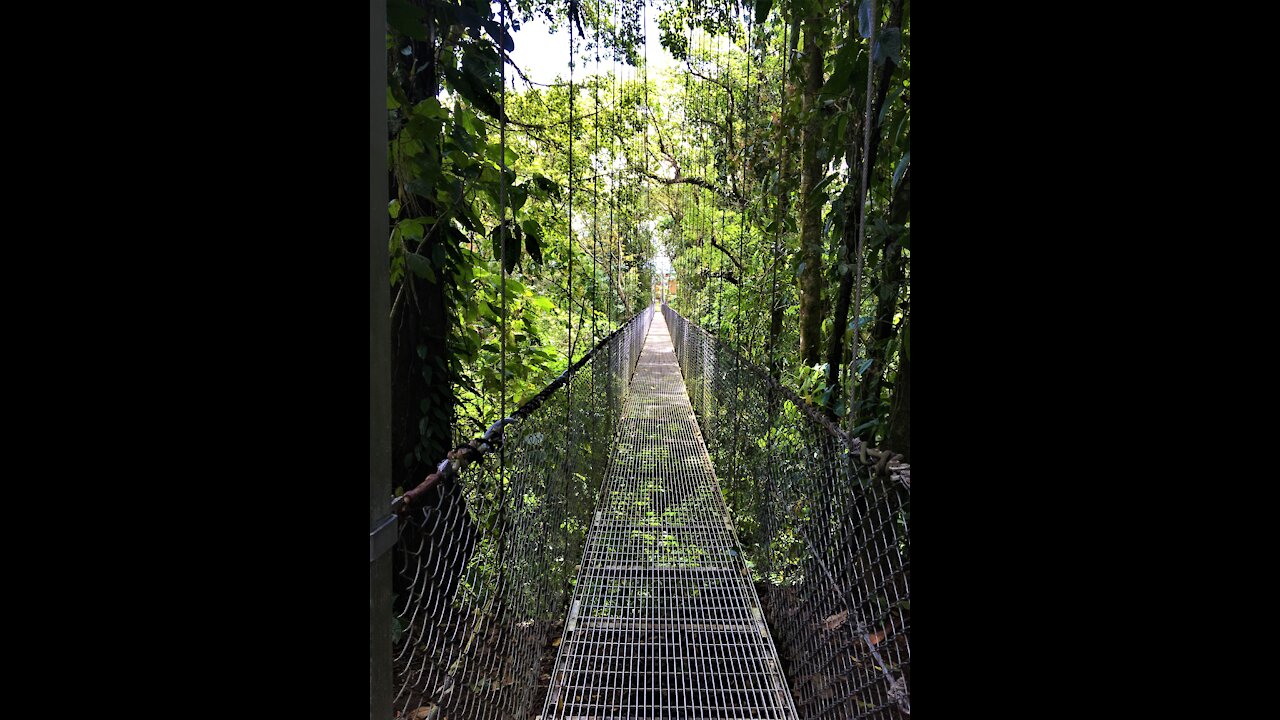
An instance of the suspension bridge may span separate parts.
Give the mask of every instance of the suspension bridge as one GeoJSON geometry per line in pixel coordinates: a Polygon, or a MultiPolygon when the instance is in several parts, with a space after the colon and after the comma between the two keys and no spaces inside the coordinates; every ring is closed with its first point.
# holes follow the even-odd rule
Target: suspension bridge
{"type": "Polygon", "coordinates": [[[543,718],[614,717],[711,717],[699,711],[708,707],[720,717],[795,718],[795,713],[768,629],[679,370],[665,320],[660,314],[650,328],[623,413],[617,446],[606,472],[600,506],[594,516],[543,714],[543,718]]]}
{"type": "Polygon", "coordinates": [[[910,717],[909,466],[852,440],[772,377],[665,305],[660,313],[648,307],[608,337],[535,399],[453,454],[422,485],[396,500],[399,532],[392,553],[397,575],[395,609],[395,706],[401,718],[746,718],[910,717]]]}
{"type": "MultiPolygon", "coordinates": [[[[621,323],[539,393],[470,442],[461,443],[421,482],[388,502],[385,440],[376,425],[389,415],[387,220],[387,28],[384,2],[371,4],[371,504],[371,717],[423,720],[781,719],[910,718],[910,467],[894,454],[855,439],[741,351],[742,332],[726,337],[708,332],[665,304],[647,307],[621,323]]],[[[718,265],[685,269],[690,294],[703,291],[723,329],[725,283],[733,284],[740,326],[743,300],[769,283],[767,308],[780,318],[779,268],[785,268],[786,151],[774,158],[772,183],[755,186],[748,180],[748,123],[761,116],[761,87],[776,82],[780,112],[791,53],[783,55],[782,77],[765,77],[765,31],[751,24],[757,10],[744,6],[723,38],[685,28],[688,72],[701,67],[703,83],[685,82],[678,119],[691,129],[687,152],[674,138],[656,137],[664,164],[649,145],[654,103],[650,102],[647,54],[635,77],[592,82],[591,222],[572,208],[583,175],[575,167],[575,65],[568,73],[566,336],[582,338],[582,313],[613,323],[632,311],[623,288],[624,236],[648,221],[650,184],[680,188],[669,216],[718,265]],[[642,129],[601,142],[600,117],[623,103],[642,129]],[[575,311],[574,256],[591,255],[591,290],[575,311]],[[749,221],[767,235],[754,238],[770,270],[747,276],[749,221]],[[615,293],[622,301],[602,314],[596,295],[615,293]],[[775,203],[751,203],[752,186],[777,196],[775,203]],[[632,175],[636,192],[624,193],[618,177],[632,175]],[[735,62],[746,81],[734,84],[735,62]],[[685,175],[700,165],[706,176],[685,175]]],[[[506,363],[508,252],[521,252],[506,234],[518,226],[505,180],[497,194],[494,261],[500,270],[501,356],[506,363]]],[[[497,178],[508,175],[506,62],[496,49],[501,76],[495,106],[497,178]]],[[[483,27],[498,48],[508,45],[509,7],[503,2],[498,24],[483,27]]],[[[601,9],[595,3],[595,70],[601,78],[601,9]]],[[[774,131],[755,121],[752,149],[766,146],[774,131]]],[[[853,308],[861,308],[861,264],[852,268],[853,308]]],[[[782,24],[781,47],[797,47],[790,24],[782,24]]],[[[871,137],[871,93],[868,88],[865,136],[871,137]]],[[[487,56],[461,65],[466,73],[488,62],[487,56]]],[[[775,146],[785,147],[782,123],[777,122],[775,146]]]]}

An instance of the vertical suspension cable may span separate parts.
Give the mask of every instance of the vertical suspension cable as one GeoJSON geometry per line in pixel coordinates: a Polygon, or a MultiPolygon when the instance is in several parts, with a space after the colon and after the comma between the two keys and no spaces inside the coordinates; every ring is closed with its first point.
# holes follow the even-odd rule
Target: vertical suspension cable
{"type": "MultiPolygon", "coordinates": [[[[694,217],[694,232],[698,242],[697,249],[697,260],[699,275],[707,274],[700,292],[699,302],[691,310],[696,314],[692,316],[696,322],[706,325],[705,310],[709,298],[711,281],[705,247],[705,230],[701,209],[701,186],[695,186],[691,191],[691,200],[694,217]]],[[[696,147],[691,145],[691,157],[697,152],[705,168],[704,144],[701,134],[701,124],[696,122],[690,127],[692,140],[696,147]]],[[[694,83],[690,109],[694,119],[698,119],[698,113],[703,112],[702,95],[699,91],[700,83],[694,83]]],[[[705,28],[701,28],[702,32],[698,33],[696,51],[691,57],[691,73],[695,59],[700,65],[705,37],[705,28]]],[[[703,7],[699,2],[695,11],[700,17],[703,7]]]]}
{"type": "MultiPolygon", "coordinates": [[[[708,74],[703,80],[702,105],[704,131],[702,143],[704,178],[710,183],[715,176],[714,135],[714,124],[716,93],[712,83],[719,71],[715,35],[708,31],[705,41],[706,70],[708,74]]],[[[707,263],[712,276],[709,283],[708,304],[708,324],[713,328],[712,336],[720,338],[720,328],[718,322],[711,324],[712,313],[716,309],[723,279],[718,277],[715,268],[720,258],[714,246],[716,240],[715,213],[716,209],[714,196],[703,187],[702,194],[705,208],[704,235],[709,241],[707,245],[707,263]]],[[[714,10],[708,5],[707,11],[710,15],[714,10]]]]}
{"type": "Polygon", "coordinates": [[[858,197],[860,216],[856,249],[856,268],[854,282],[855,293],[854,316],[855,329],[851,339],[851,349],[849,387],[849,401],[847,413],[848,425],[851,431],[857,415],[854,411],[855,393],[858,376],[856,369],[858,345],[858,339],[862,329],[861,322],[861,279],[863,263],[863,247],[865,235],[866,211],[869,195],[869,170],[868,161],[871,138],[871,129],[873,66],[872,58],[878,27],[880,23],[875,0],[870,0],[870,37],[868,43],[868,69],[866,91],[865,125],[863,154],[861,160],[861,184],[858,197]]]}
{"type": "MultiPolygon", "coordinates": [[[[721,277],[717,293],[717,336],[723,335],[723,295],[725,284],[725,278],[721,277]]],[[[729,116],[727,110],[725,118],[725,133],[726,145],[724,149],[724,168],[719,167],[720,163],[717,163],[717,177],[727,184],[727,175],[729,116]]],[[[727,74],[724,69],[725,65],[724,54],[720,50],[724,45],[722,40],[717,40],[717,74],[728,83],[727,74]]],[[[727,245],[724,241],[725,229],[725,198],[719,198],[720,214],[719,231],[721,239],[721,243],[725,248],[724,254],[728,253],[727,245]]],[[[731,92],[726,92],[726,110],[731,102],[731,92]]],[[[729,271],[721,270],[722,276],[729,271]]],[[[723,259],[720,266],[725,267],[723,259]]],[[[715,232],[713,227],[713,239],[715,232]]]]}
{"type": "MultiPolygon", "coordinates": [[[[508,181],[505,159],[507,114],[505,110],[506,88],[505,60],[503,56],[507,42],[507,16],[505,3],[500,3],[502,44],[498,49],[501,68],[500,75],[501,89],[499,122],[500,134],[499,228],[500,250],[500,420],[506,418],[506,346],[507,324],[506,283],[507,237],[506,222],[507,200],[506,186],[508,181]]],[[[506,510],[505,473],[506,463],[505,442],[499,442],[498,516],[499,544],[497,553],[498,577],[494,587],[495,598],[501,593],[505,572],[505,561],[506,535],[505,528],[506,510]]]]}
{"type": "MultiPolygon", "coordinates": [[[[739,266],[736,296],[737,312],[732,335],[738,351],[734,354],[734,389],[732,404],[734,408],[734,428],[732,437],[730,477],[737,493],[742,489],[738,473],[741,450],[741,419],[746,409],[738,405],[742,396],[742,355],[746,350],[742,343],[741,310],[742,292],[746,283],[745,263],[739,266]]],[[[726,159],[734,144],[730,125],[734,109],[733,86],[733,57],[736,46],[738,19],[732,5],[726,5],[729,18],[729,41],[728,104],[726,114],[726,159]]],[[[746,210],[744,198],[738,209],[740,213],[739,251],[738,260],[743,263],[743,237],[745,233],[746,210]]],[[[731,164],[726,162],[725,182],[727,191],[732,171],[731,164]]],[[[745,146],[737,153],[738,163],[744,167],[745,146]]],[[[743,89],[745,102],[746,84],[743,89]]],[[[749,83],[749,65],[747,70],[749,83]]],[[[728,205],[728,197],[724,202],[728,205]]]]}
{"type": "MultiPolygon", "coordinates": [[[[764,70],[765,47],[767,43],[765,39],[765,30],[762,28],[759,40],[760,57],[762,67],[758,73],[755,85],[754,111],[751,116],[754,120],[759,118],[760,112],[764,70]]],[[[761,354],[757,349],[754,340],[755,329],[764,329],[753,325],[749,343],[752,348],[752,361],[759,363],[761,354]]],[[[753,34],[748,40],[748,63],[754,63],[757,46],[757,41],[754,37],[754,27],[753,34]]],[[[758,223],[765,208],[763,200],[757,204],[756,221],[758,223]]],[[[753,134],[753,157],[758,151],[756,138],[753,134]]],[[[754,12],[748,11],[749,18],[754,21],[754,12]]],[[[758,119],[755,126],[758,132],[758,119]]],[[[744,180],[744,193],[747,187],[744,180]]],[[[762,284],[764,279],[762,266],[762,284]]]]}
{"type": "MultiPolygon", "coordinates": [[[[575,235],[574,229],[573,204],[575,183],[574,176],[574,103],[576,92],[574,84],[575,54],[574,18],[576,13],[570,13],[568,25],[569,43],[569,71],[568,180],[569,185],[568,200],[567,267],[568,279],[566,291],[567,305],[567,359],[566,372],[572,367],[574,350],[572,317],[573,313],[573,262],[575,235]]],[[[562,482],[558,496],[563,509],[556,519],[557,525],[568,512],[569,490],[573,476],[570,467],[573,457],[574,428],[571,421],[572,405],[572,378],[564,386],[565,396],[564,453],[561,465],[562,482]]]]}
{"type": "MultiPolygon", "coordinates": [[[[644,130],[643,152],[645,204],[645,224],[651,223],[650,189],[650,180],[647,160],[649,155],[648,132],[651,109],[649,101],[647,73],[648,66],[647,53],[647,0],[642,7],[642,23],[644,48],[643,52],[644,114],[645,121],[644,130]]],[[[650,225],[649,238],[652,251],[652,229],[650,225]]],[[[647,298],[647,305],[652,305],[652,298],[647,298]]]]}
{"type": "MultiPolygon", "coordinates": [[[[692,116],[690,101],[690,88],[692,64],[693,38],[693,16],[689,15],[686,40],[684,48],[687,71],[684,75],[683,101],[681,107],[682,128],[681,139],[683,144],[691,128],[692,116]]],[[[690,214],[689,189],[686,184],[681,183],[677,188],[677,203],[681,211],[679,227],[681,249],[685,251],[680,258],[687,269],[689,252],[686,245],[690,238],[689,218],[690,214]]],[[[694,284],[686,269],[685,276],[686,291],[681,294],[680,309],[691,316],[694,314],[689,304],[684,299],[688,294],[693,292],[694,284]]],[[[673,153],[682,151],[682,147],[673,147],[673,153]]],[[[689,158],[685,157],[685,163],[689,163],[689,158]]],[[[678,283],[681,277],[677,271],[678,283]]],[[[677,175],[683,175],[682,171],[677,175]]]]}
{"type": "Polygon", "coordinates": [[[783,186],[786,161],[785,134],[783,130],[786,110],[786,88],[789,54],[789,24],[782,18],[784,32],[782,48],[783,56],[783,71],[781,75],[779,87],[779,120],[778,145],[780,160],[775,185],[778,195],[775,211],[773,255],[772,262],[772,277],[768,321],[770,327],[767,353],[768,361],[767,367],[770,373],[774,373],[775,351],[772,329],[772,317],[777,307],[777,278],[779,258],[779,242],[781,231],[783,186]]]}
{"type": "MultiPolygon", "coordinates": [[[[619,286],[618,291],[625,309],[627,305],[625,295],[626,288],[625,281],[625,247],[626,237],[630,234],[633,217],[627,217],[628,222],[621,225],[618,240],[618,272],[619,286]]],[[[631,128],[631,123],[627,121],[624,125],[628,133],[620,140],[623,156],[624,177],[630,180],[634,173],[632,166],[632,155],[629,151],[629,147],[632,143],[634,133],[631,128]]],[[[627,99],[626,80],[620,80],[620,91],[623,102],[631,102],[627,99]]],[[[634,51],[633,46],[629,52],[624,65],[630,65],[631,58],[634,51]]],[[[630,75],[634,83],[634,73],[630,73],[624,66],[623,72],[630,75]]],[[[630,209],[634,212],[634,200],[630,209]]]]}
{"type": "MultiPolygon", "coordinates": [[[[597,319],[598,315],[597,306],[599,238],[598,206],[599,202],[599,178],[602,169],[599,165],[599,137],[600,107],[599,94],[600,72],[600,11],[599,0],[595,2],[595,71],[592,83],[593,91],[594,118],[593,122],[594,140],[592,157],[593,179],[592,245],[592,271],[591,308],[592,348],[598,343],[597,319]]],[[[592,376],[594,384],[594,372],[592,376]]]]}
{"type": "MultiPolygon", "coordinates": [[[[743,343],[741,338],[742,328],[742,297],[747,284],[746,273],[745,242],[747,220],[746,173],[747,159],[746,144],[749,112],[744,112],[743,120],[740,124],[741,139],[739,155],[740,173],[740,189],[743,194],[740,205],[739,259],[742,264],[739,273],[739,283],[737,297],[737,310],[735,324],[738,329],[739,353],[746,353],[750,343],[743,343]]],[[[753,11],[749,9],[746,37],[744,39],[744,60],[746,76],[742,92],[744,106],[748,105],[747,95],[751,74],[751,52],[750,47],[753,28],[753,11]]],[[[734,27],[737,30],[737,22],[735,18],[734,27]]]]}
{"type": "MultiPolygon", "coordinates": [[[[573,330],[572,323],[573,295],[573,249],[575,237],[573,221],[574,177],[574,126],[573,128],[575,90],[574,83],[575,53],[573,16],[571,13],[568,24],[569,44],[569,76],[568,177],[569,186],[568,199],[568,281],[566,293],[567,303],[567,347],[568,361],[566,369],[573,365],[573,330]]],[[[571,383],[566,383],[566,399],[567,401],[571,383]]],[[[566,414],[568,411],[568,402],[566,402],[566,414]]]]}
{"type": "Polygon", "coordinates": [[[617,163],[616,138],[616,120],[619,115],[618,78],[617,55],[618,4],[614,2],[613,27],[615,46],[611,53],[613,57],[611,77],[611,86],[613,97],[612,110],[613,118],[610,134],[610,161],[611,171],[608,260],[609,260],[610,304],[611,327],[617,327],[617,300],[614,294],[616,287],[620,287],[620,277],[617,271],[617,265],[613,257],[613,251],[616,241],[614,219],[616,209],[619,171],[617,163]]]}

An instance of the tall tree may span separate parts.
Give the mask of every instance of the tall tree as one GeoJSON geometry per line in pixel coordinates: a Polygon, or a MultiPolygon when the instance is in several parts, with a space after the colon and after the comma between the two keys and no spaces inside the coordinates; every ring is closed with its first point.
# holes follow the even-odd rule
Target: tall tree
{"type": "Polygon", "coordinates": [[[875,286],[876,305],[871,317],[870,332],[866,345],[869,364],[863,374],[864,378],[853,426],[870,430],[882,420],[881,395],[894,327],[894,317],[897,311],[900,290],[904,281],[905,262],[902,225],[910,218],[910,165],[908,164],[895,190],[888,213],[888,223],[879,223],[877,245],[883,246],[875,286]]]}
{"type": "Polygon", "coordinates": [[[820,355],[821,329],[825,309],[823,303],[823,254],[822,227],[823,197],[815,197],[815,190],[823,174],[824,163],[817,156],[824,124],[822,109],[818,100],[824,78],[824,46],[826,42],[826,19],[822,0],[813,0],[808,17],[804,19],[804,51],[805,59],[802,110],[805,121],[801,154],[801,183],[800,198],[801,216],[799,268],[800,361],[806,365],[817,364],[820,355]]]}
{"type": "MultiPolygon", "coordinates": [[[[447,371],[450,310],[444,282],[431,282],[413,272],[406,273],[400,287],[390,288],[393,295],[392,342],[392,433],[393,485],[408,488],[414,486],[451,447],[451,426],[454,404],[453,387],[447,371]]],[[[439,21],[435,5],[419,0],[408,5],[401,3],[391,6],[396,18],[409,34],[399,34],[390,55],[392,94],[403,96],[412,107],[439,94],[441,88],[438,63],[439,21]],[[415,8],[426,21],[404,19],[407,7],[415,8]]],[[[399,206],[401,219],[433,218],[437,215],[434,187],[427,191],[411,189],[411,184],[421,176],[410,159],[396,153],[393,140],[390,199],[399,206]]],[[[416,253],[430,258],[438,245],[446,242],[446,235],[434,224],[417,245],[416,253]]],[[[431,143],[428,130],[423,130],[417,141],[431,143]]],[[[401,242],[412,243],[418,239],[401,234],[401,242]]]]}
{"type": "MultiPolygon", "coordinates": [[[[855,319],[861,316],[862,309],[851,307],[856,282],[857,240],[860,231],[861,211],[875,178],[874,171],[879,152],[885,106],[890,89],[890,80],[897,65],[892,52],[885,52],[882,46],[877,59],[883,64],[874,87],[865,87],[865,93],[874,93],[871,116],[872,120],[868,158],[861,158],[867,118],[864,111],[853,110],[865,105],[866,94],[861,95],[862,102],[857,102],[857,93],[852,93],[849,102],[851,117],[848,123],[846,157],[852,178],[845,190],[844,213],[840,255],[842,259],[839,287],[833,313],[833,331],[827,349],[827,385],[832,388],[831,398],[841,398],[840,369],[843,363],[856,363],[856,358],[849,357],[847,338],[851,309],[855,319]],[[870,165],[871,172],[863,173],[863,162],[870,165]],[[860,179],[865,176],[868,180],[865,186],[860,179]]],[[[872,51],[877,32],[869,15],[850,13],[848,17],[847,38],[850,43],[860,35],[867,36],[866,51],[853,66],[855,71],[865,73],[866,63],[878,61],[872,51]]],[[[888,9],[888,18],[883,30],[878,32],[879,39],[890,45],[898,40],[904,7],[904,0],[891,0],[888,9]]],[[[867,423],[865,412],[860,415],[851,407],[848,412],[856,417],[854,427],[867,423]]],[[[900,257],[887,250],[879,256],[886,261],[896,262],[900,257]]],[[[856,332],[865,332],[865,327],[857,326],[856,332]]],[[[874,397],[878,398],[879,386],[878,381],[874,397]]],[[[882,352],[886,345],[882,340],[879,347],[882,352]]],[[[884,360],[881,355],[879,368],[883,368],[884,360]]],[[[888,318],[892,320],[893,312],[889,311],[888,318]]],[[[878,409],[878,399],[872,403],[878,409]]],[[[865,401],[858,406],[865,409],[865,401]]],[[[864,401],[870,398],[863,394],[864,401]]]]}
{"type": "Polygon", "coordinates": [[[909,318],[904,321],[902,332],[902,341],[899,356],[899,365],[895,381],[890,413],[887,445],[892,451],[903,454],[905,462],[910,463],[910,363],[909,318]]]}

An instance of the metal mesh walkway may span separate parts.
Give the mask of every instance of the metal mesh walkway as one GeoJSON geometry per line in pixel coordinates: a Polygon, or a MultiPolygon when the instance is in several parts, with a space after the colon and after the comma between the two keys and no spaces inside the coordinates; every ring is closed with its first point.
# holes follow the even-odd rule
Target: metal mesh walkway
{"type": "Polygon", "coordinates": [[[622,415],[618,444],[606,472],[600,503],[591,527],[542,717],[580,720],[604,718],[795,719],[796,712],[743,557],[688,398],[664,317],[655,313],[622,415]]]}

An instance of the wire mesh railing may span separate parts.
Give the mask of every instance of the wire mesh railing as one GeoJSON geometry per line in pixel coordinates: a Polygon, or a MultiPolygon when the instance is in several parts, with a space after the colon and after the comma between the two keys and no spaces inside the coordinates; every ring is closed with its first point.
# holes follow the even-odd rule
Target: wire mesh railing
{"type": "Polygon", "coordinates": [[[586,718],[629,718],[649,720],[796,720],[796,715],[737,539],[728,523],[726,507],[690,405],[663,318],[657,316],[639,362],[588,539],[541,720],[582,720],[586,718]]]}
{"type": "Polygon", "coordinates": [[[834,423],[733,349],[664,304],[663,311],[696,416],[723,489],[801,718],[902,718],[910,716],[910,468],[888,452],[876,451],[842,433],[834,423]]]}
{"type": "Polygon", "coordinates": [[[480,438],[456,449],[424,483],[394,503],[401,516],[399,537],[393,551],[393,665],[395,678],[393,705],[398,717],[462,720],[528,718],[541,705],[558,635],[605,469],[617,432],[620,414],[654,311],[650,306],[617,329],[551,385],[480,438]]]}

